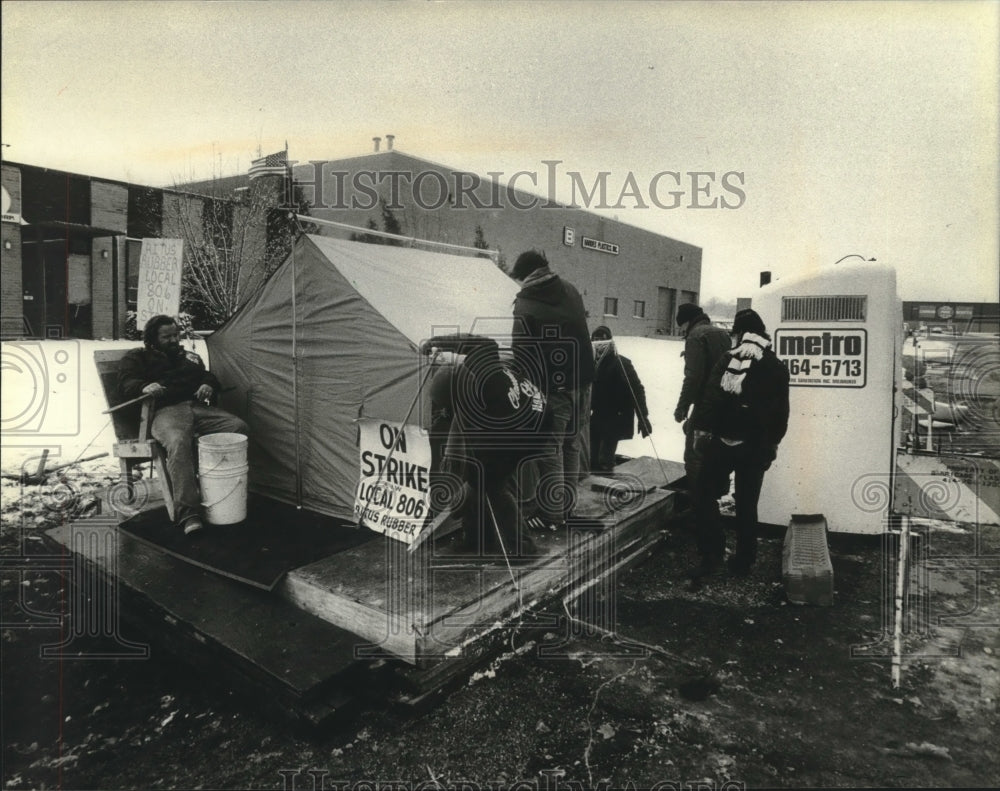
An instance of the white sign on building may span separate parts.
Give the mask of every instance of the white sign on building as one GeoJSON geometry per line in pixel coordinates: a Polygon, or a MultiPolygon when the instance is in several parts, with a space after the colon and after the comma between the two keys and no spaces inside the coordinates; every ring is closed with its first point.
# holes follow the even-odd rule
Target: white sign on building
{"type": "Polygon", "coordinates": [[[619,245],[587,237],[582,237],[582,248],[589,249],[614,255],[619,255],[619,245]]]}

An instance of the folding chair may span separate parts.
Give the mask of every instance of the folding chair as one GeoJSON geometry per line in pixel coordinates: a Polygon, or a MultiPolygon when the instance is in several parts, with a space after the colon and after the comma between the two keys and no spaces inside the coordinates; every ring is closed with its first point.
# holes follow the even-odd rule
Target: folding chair
{"type": "Polygon", "coordinates": [[[132,491],[134,470],[140,465],[149,462],[155,472],[171,520],[175,519],[172,487],[166,467],[166,455],[161,445],[151,436],[151,426],[155,399],[149,397],[123,402],[118,389],[118,373],[121,361],[128,350],[99,350],[94,352],[94,360],[101,382],[112,419],[117,440],[113,448],[114,456],[120,460],[122,482],[132,491]]]}

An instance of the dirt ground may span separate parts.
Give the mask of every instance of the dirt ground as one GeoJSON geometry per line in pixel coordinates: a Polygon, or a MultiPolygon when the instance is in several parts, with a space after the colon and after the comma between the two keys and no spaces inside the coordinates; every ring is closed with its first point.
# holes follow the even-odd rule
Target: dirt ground
{"type": "MultiPolygon", "coordinates": [[[[388,706],[368,706],[350,721],[320,735],[299,733],[232,693],[210,667],[190,668],[159,652],[145,661],[40,658],[41,647],[60,642],[60,626],[41,619],[62,609],[66,591],[55,572],[20,570],[19,552],[40,551],[38,535],[66,513],[51,505],[57,492],[15,491],[4,485],[2,599],[3,784],[5,788],[268,788],[481,787],[556,788],[914,787],[994,786],[1000,774],[998,699],[1000,692],[1000,530],[994,527],[922,525],[920,556],[910,594],[911,615],[901,689],[892,689],[885,625],[892,621],[885,587],[893,572],[880,538],[831,537],[836,594],[832,608],[788,604],[780,581],[781,535],[764,538],[758,564],[749,579],[714,578],[698,592],[689,592],[680,572],[694,561],[690,539],[679,527],[666,530],[660,548],[649,560],[618,579],[609,623],[620,639],[572,634],[560,656],[541,656],[540,645],[561,642],[556,633],[513,631],[506,651],[427,712],[415,716],[388,706]],[[670,657],[675,654],[710,666],[719,688],[698,702],[680,693],[691,672],[670,657]]],[[[104,482],[81,475],[74,482],[76,511],[88,508],[88,491],[104,482]]]]}

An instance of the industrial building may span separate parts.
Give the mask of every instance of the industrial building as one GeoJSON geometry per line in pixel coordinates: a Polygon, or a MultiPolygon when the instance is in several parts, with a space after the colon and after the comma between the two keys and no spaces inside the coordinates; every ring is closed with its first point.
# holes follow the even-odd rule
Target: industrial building
{"type": "MultiPolygon", "coordinates": [[[[148,237],[183,238],[182,218],[193,211],[200,216],[223,201],[239,207],[241,194],[254,179],[284,180],[290,171],[313,216],[359,227],[393,231],[405,237],[491,250],[500,267],[509,267],[520,252],[532,248],[544,251],[555,271],[577,286],[583,296],[591,328],[603,323],[621,335],[675,335],[676,305],[700,298],[701,248],[517,188],[513,182],[457,170],[398,151],[388,135],[385,149],[349,159],[287,164],[284,153],[255,160],[247,174],[163,189],[10,162],[2,163],[3,208],[2,321],[0,332],[4,338],[115,338],[123,336],[129,311],[135,308],[141,240],[148,237]]],[[[362,235],[357,230],[323,227],[324,234],[346,237],[362,235]]],[[[266,239],[268,230],[263,222],[257,232],[266,239]]]]}

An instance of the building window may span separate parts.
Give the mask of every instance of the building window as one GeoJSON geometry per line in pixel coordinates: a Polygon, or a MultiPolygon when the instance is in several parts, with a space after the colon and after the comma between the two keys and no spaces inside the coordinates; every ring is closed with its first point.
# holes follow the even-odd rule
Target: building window
{"type": "Polygon", "coordinates": [[[633,318],[645,318],[645,301],[634,301],[633,318]]]}
{"type": "Polygon", "coordinates": [[[609,316],[618,316],[618,302],[617,298],[606,297],[604,301],[604,315],[609,316]]]}

